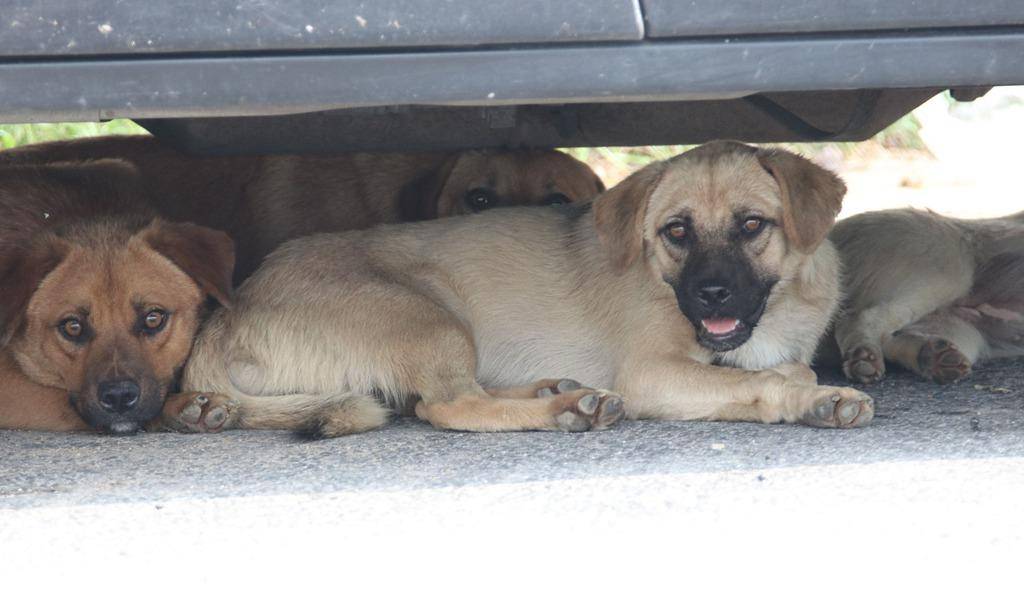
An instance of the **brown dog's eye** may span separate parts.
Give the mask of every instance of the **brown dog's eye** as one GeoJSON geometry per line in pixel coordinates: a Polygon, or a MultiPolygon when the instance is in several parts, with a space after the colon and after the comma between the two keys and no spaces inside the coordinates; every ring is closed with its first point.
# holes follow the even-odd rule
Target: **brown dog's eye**
{"type": "Polygon", "coordinates": [[[683,241],[687,235],[687,226],[681,222],[671,222],[665,229],[665,234],[671,239],[676,242],[683,241]]]}
{"type": "Polygon", "coordinates": [[[75,318],[68,318],[59,323],[59,330],[64,337],[71,341],[78,341],[83,335],[85,330],[83,325],[79,319],[75,318]]]}
{"type": "Polygon", "coordinates": [[[550,206],[556,206],[570,204],[570,199],[566,195],[559,193],[553,193],[546,196],[543,200],[543,204],[550,206]]]}
{"type": "Polygon", "coordinates": [[[152,335],[160,331],[165,325],[167,321],[167,313],[162,310],[155,309],[146,313],[143,317],[140,330],[144,333],[152,335]]]}
{"type": "Polygon", "coordinates": [[[465,203],[472,211],[477,212],[490,208],[496,205],[493,191],[483,188],[476,188],[467,192],[465,198],[465,203]]]}
{"type": "Polygon", "coordinates": [[[748,218],[743,223],[741,227],[744,234],[751,235],[759,233],[764,228],[764,220],[757,218],[748,218]]]}

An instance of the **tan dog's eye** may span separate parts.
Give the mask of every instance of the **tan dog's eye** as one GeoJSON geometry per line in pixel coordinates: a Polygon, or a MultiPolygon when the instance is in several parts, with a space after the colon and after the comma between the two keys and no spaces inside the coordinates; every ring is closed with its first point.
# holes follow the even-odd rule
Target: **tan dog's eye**
{"type": "Polygon", "coordinates": [[[741,227],[744,234],[750,235],[754,235],[760,232],[763,228],[765,223],[763,219],[751,217],[745,220],[741,227]]]}
{"type": "Polygon", "coordinates": [[[69,317],[60,322],[58,329],[62,336],[68,340],[74,342],[83,342],[86,334],[86,329],[83,323],[77,318],[73,317],[69,317]]]}
{"type": "Polygon", "coordinates": [[[160,331],[166,324],[168,317],[166,311],[155,309],[146,313],[143,317],[141,327],[142,333],[151,335],[160,331]]]}
{"type": "Polygon", "coordinates": [[[686,225],[682,222],[670,222],[665,229],[665,233],[672,241],[681,242],[687,237],[688,229],[686,225]]]}

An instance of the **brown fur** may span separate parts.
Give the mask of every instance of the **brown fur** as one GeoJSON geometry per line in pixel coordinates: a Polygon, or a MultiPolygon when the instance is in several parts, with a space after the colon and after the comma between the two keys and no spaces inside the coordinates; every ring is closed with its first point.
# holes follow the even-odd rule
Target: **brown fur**
{"type": "Polygon", "coordinates": [[[227,232],[236,240],[238,257],[234,281],[240,281],[256,268],[264,256],[284,241],[313,233],[367,228],[377,224],[438,218],[472,212],[464,200],[469,190],[484,189],[493,195],[492,207],[543,204],[558,193],[573,201],[586,201],[604,189],[599,179],[586,165],[563,153],[552,151],[470,151],[458,153],[374,154],[351,153],[326,156],[263,156],[197,157],[181,153],[148,136],[113,136],[40,144],[0,152],[0,166],[106,158],[128,160],[139,172],[157,213],[169,220],[192,222],[227,232]]]}
{"type": "Polygon", "coordinates": [[[154,220],[135,172],[129,165],[114,160],[90,164],[0,168],[0,214],[5,216],[0,243],[0,331],[4,343],[0,349],[0,428],[70,430],[97,428],[118,433],[131,432],[160,412],[165,396],[189,353],[207,296],[227,302],[231,294],[232,244],[226,234],[200,226],[154,220]],[[100,407],[100,387],[106,382],[132,381],[140,389],[135,407],[117,415],[100,407]],[[167,312],[165,327],[151,335],[140,332],[141,316],[155,309],[167,312]],[[62,323],[74,317],[84,326],[78,342],[61,335],[62,323]]]}
{"type": "Polygon", "coordinates": [[[541,429],[576,431],[608,427],[623,415],[634,418],[744,420],[848,427],[866,424],[874,414],[870,399],[855,389],[818,386],[807,364],[839,301],[839,271],[834,248],[820,238],[820,215],[831,214],[842,184],[808,161],[786,159],[765,170],[759,150],[723,141],[647,167],[587,205],[556,209],[516,208],[453,219],[302,238],[279,247],[240,289],[235,307],[217,311],[204,326],[182,380],[187,393],[169,400],[163,426],[184,431],[215,431],[226,428],[288,428],[331,437],[383,425],[388,409],[402,410],[415,403],[415,414],[438,427],[482,431],[541,429]],[[680,307],[689,271],[710,266],[752,273],[764,283],[763,310],[748,340],[729,351],[715,351],[699,341],[697,327],[680,307]],[[666,225],[684,217],[695,242],[683,247],[666,239],[666,225]],[[763,218],[765,226],[756,236],[741,237],[740,224],[752,214],[763,218]]]}

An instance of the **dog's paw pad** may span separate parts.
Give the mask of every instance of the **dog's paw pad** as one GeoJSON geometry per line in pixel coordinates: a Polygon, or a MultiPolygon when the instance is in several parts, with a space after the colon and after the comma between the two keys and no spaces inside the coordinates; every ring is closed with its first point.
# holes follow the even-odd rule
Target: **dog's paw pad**
{"type": "Polygon", "coordinates": [[[918,355],[918,363],[922,376],[940,384],[954,383],[966,377],[971,373],[972,365],[968,358],[952,343],[944,339],[937,338],[928,341],[921,348],[918,355]]]}
{"type": "Polygon", "coordinates": [[[577,403],[577,407],[579,408],[580,412],[586,415],[593,415],[596,411],[599,405],[599,398],[593,394],[588,394],[580,399],[577,403]]]}
{"type": "Polygon", "coordinates": [[[198,425],[201,419],[203,412],[203,406],[208,402],[208,398],[203,395],[198,395],[193,401],[188,403],[184,408],[179,411],[177,418],[182,422],[191,425],[198,425]]]}
{"type": "Polygon", "coordinates": [[[537,397],[547,397],[574,391],[582,388],[582,384],[572,379],[560,379],[556,383],[540,388],[537,392],[537,397]]]}
{"type": "Polygon", "coordinates": [[[156,429],[190,433],[210,433],[219,432],[229,425],[237,413],[237,402],[223,395],[200,393],[186,393],[170,396],[165,403],[162,415],[156,429]]]}
{"type": "Polygon", "coordinates": [[[806,425],[827,428],[850,428],[863,426],[870,422],[874,415],[874,402],[869,396],[853,389],[845,388],[837,388],[815,399],[810,410],[806,412],[800,422],[806,425]]]}
{"type": "Polygon", "coordinates": [[[855,348],[846,354],[843,366],[844,373],[848,379],[865,384],[877,382],[885,375],[884,359],[881,350],[875,347],[864,345],[855,348]]]}
{"type": "Polygon", "coordinates": [[[614,393],[602,390],[582,390],[583,394],[577,398],[570,400],[571,404],[568,409],[559,413],[555,420],[560,430],[571,432],[606,429],[622,418],[624,414],[624,404],[622,398],[614,393]]]}
{"type": "Polygon", "coordinates": [[[560,429],[567,432],[581,432],[589,430],[591,427],[589,420],[582,416],[570,411],[567,411],[560,414],[556,417],[556,421],[560,429]]]}

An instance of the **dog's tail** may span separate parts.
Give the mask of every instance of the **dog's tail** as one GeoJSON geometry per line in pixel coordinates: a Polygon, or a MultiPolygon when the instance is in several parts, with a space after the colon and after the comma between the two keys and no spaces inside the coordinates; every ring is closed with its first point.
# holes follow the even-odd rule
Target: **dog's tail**
{"type": "Polygon", "coordinates": [[[266,395],[244,391],[234,380],[224,352],[220,348],[225,335],[223,315],[214,314],[197,341],[183,375],[183,390],[224,394],[234,401],[230,427],[245,429],[280,429],[294,431],[313,438],[326,438],[367,431],[385,425],[390,411],[372,395],[350,392],[319,394],[300,393],[277,395],[266,395]]]}
{"type": "Polygon", "coordinates": [[[389,412],[375,397],[356,393],[318,394],[296,394],[273,396],[253,396],[237,391],[223,392],[237,402],[238,415],[234,427],[244,429],[280,429],[293,431],[311,438],[329,438],[376,429],[386,423],[389,412]]]}

